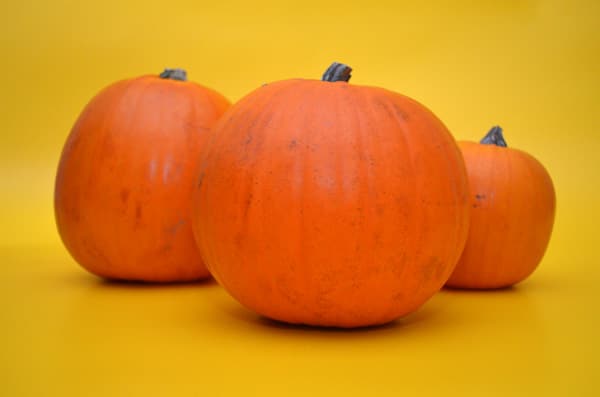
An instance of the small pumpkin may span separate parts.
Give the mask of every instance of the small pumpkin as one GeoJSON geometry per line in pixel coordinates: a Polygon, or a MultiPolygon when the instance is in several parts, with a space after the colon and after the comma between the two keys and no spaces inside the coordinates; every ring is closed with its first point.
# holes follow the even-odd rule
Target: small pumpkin
{"type": "Polygon", "coordinates": [[[535,270],[542,258],[550,240],[555,214],[555,193],[551,177],[541,163],[526,152],[507,147],[500,127],[493,127],[480,143],[468,142],[458,142],[466,164],[470,187],[471,217],[469,236],[463,253],[447,284],[452,287],[485,289],[506,287],[524,280],[535,270]]]}
{"type": "Polygon", "coordinates": [[[460,151],[446,127],[432,112],[413,99],[381,88],[349,85],[351,67],[335,63],[325,73],[322,80],[291,79],[264,85],[233,105],[216,125],[201,165],[198,185],[193,199],[193,223],[195,236],[208,268],[221,285],[242,304],[264,316],[285,322],[322,326],[355,327],[386,323],[417,309],[443,286],[452,271],[466,240],[469,216],[467,179],[460,151]]]}
{"type": "Polygon", "coordinates": [[[97,94],[84,109],[73,127],[62,152],[55,183],[55,216],[59,233],[67,249],[79,264],[91,272],[105,278],[162,282],[192,280],[210,276],[194,243],[190,220],[191,196],[199,163],[199,154],[209,134],[209,130],[230,104],[223,96],[212,90],[186,80],[185,70],[168,69],[159,76],[143,76],[114,83],[97,94]]]}

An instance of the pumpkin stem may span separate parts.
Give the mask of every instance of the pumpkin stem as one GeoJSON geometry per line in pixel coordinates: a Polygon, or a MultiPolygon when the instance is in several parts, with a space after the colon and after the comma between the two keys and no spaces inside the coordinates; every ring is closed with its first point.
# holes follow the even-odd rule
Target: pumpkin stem
{"type": "Polygon", "coordinates": [[[499,126],[493,126],[490,130],[486,135],[480,142],[482,144],[494,145],[502,147],[507,147],[507,143],[504,139],[502,132],[502,128],[499,126]]]}
{"type": "Polygon", "coordinates": [[[348,82],[351,77],[352,68],[344,64],[341,63],[333,62],[325,72],[322,77],[322,81],[334,82],[341,81],[348,82]]]}
{"type": "Polygon", "coordinates": [[[169,79],[181,81],[187,81],[187,74],[185,70],[184,69],[176,68],[165,68],[165,70],[158,76],[161,78],[165,79],[169,79]]]}

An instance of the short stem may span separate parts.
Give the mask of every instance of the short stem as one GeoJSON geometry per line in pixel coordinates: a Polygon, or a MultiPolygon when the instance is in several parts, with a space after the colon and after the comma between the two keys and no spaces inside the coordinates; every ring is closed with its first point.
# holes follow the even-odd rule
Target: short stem
{"type": "Polygon", "coordinates": [[[502,128],[498,126],[494,126],[479,143],[483,144],[494,145],[502,147],[507,147],[507,143],[504,139],[502,132],[502,128]]]}
{"type": "Polygon", "coordinates": [[[341,81],[348,82],[351,77],[352,68],[344,64],[333,62],[325,72],[322,77],[322,81],[333,82],[341,81]]]}
{"type": "Polygon", "coordinates": [[[165,70],[158,76],[161,78],[165,79],[169,79],[181,81],[187,81],[187,74],[185,70],[184,69],[176,68],[165,68],[165,70]]]}

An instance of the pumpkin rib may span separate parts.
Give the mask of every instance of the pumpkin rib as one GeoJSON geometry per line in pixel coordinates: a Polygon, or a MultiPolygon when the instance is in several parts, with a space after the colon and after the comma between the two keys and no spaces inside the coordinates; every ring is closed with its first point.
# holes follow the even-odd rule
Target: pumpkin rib
{"type": "MultiPolygon", "coordinates": [[[[307,204],[308,198],[306,193],[309,185],[309,176],[311,172],[310,166],[311,162],[310,160],[311,150],[314,144],[312,134],[305,134],[306,143],[300,146],[299,150],[301,161],[293,164],[299,163],[298,168],[303,171],[295,177],[301,177],[300,189],[292,192],[298,199],[300,214],[297,221],[300,229],[298,236],[305,236],[310,235],[309,227],[311,226],[307,221],[307,216],[308,208],[307,204]]],[[[317,289],[316,281],[308,268],[301,268],[300,273],[299,282],[306,286],[306,291],[312,291],[317,289]]],[[[309,263],[308,252],[308,238],[298,238],[295,245],[299,248],[299,257],[298,264],[309,263]]],[[[306,125],[306,114],[299,114],[295,116],[301,119],[302,125],[306,125]]],[[[299,315],[293,315],[290,320],[293,322],[303,322],[299,315]]],[[[300,290],[298,298],[307,300],[306,292],[300,290]]],[[[308,95],[313,96],[314,92],[309,92],[308,95]]],[[[296,134],[302,133],[297,131],[296,134]]]]}
{"type": "MultiPolygon", "coordinates": [[[[360,241],[365,239],[363,230],[372,230],[368,225],[370,218],[364,214],[368,209],[364,198],[367,195],[371,196],[374,195],[372,176],[368,171],[369,165],[362,167],[357,167],[358,174],[356,178],[364,183],[358,184],[358,190],[356,194],[357,198],[349,197],[352,202],[356,201],[356,206],[358,211],[355,229],[357,232],[355,235],[356,242],[352,248],[356,256],[360,255],[361,247],[360,241]]],[[[339,108],[340,101],[344,101],[345,109],[353,109],[353,111],[347,112],[352,114],[352,120],[348,117],[341,119],[342,124],[338,129],[342,132],[356,125],[357,132],[354,136],[354,147],[353,154],[364,161],[366,157],[371,156],[371,148],[365,148],[369,141],[368,137],[364,138],[363,134],[371,133],[374,131],[365,131],[360,122],[360,116],[358,116],[359,108],[346,103],[349,102],[350,96],[339,99],[335,102],[339,108]]],[[[339,110],[333,109],[338,114],[340,114],[339,110]]],[[[356,100],[353,95],[352,100],[356,100]]]]}
{"type": "MultiPolygon", "coordinates": [[[[530,162],[522,161],[521,156],[512,156],[518,159],[523,173],[522,182],[528,181],[531,183],[520,183],[519,186],[523,191],[524,202],[528,204],[527,199],[535,198],[536,194],[534,189],[535,181],[534,175],[532,171],[530,162]]],[[[516,205],[517,211],[516,217],[520,220],[527,220],[532,219],[532,215],[536,210],[533,205],[516,205]]],[[[521,240],[518,261],[523,262],[527,261],[527,250],[536,242],[531,239],[521,240]]],[[[527,278],[535,269],[535,267],[530,269],[519,269],[511,274],[512,278],[506,282],[512,283],[517,280],[527,278]]],[[[539,262],[542,258],[537,258],[535,262],[539,262]]],[[[513,196],[510,200],[514,201],[513,196]]]]}
{"type": "MultiPolygon", "coordinates": [[[[531,180],[526,184],[527,165],[521,160],[520,156],[511,155],[510,152],[505,154],[507,167],[506,176],[513,176],[508,182],[508,189],[505,207],[504,211],[511,214],[515,220],[513,228],[521,228],[524,221],[532,219],[530,211],[536,208],[528,208],[524,205],[517,202],[517,198],[522,201],[529,196],[534,182],[531,180]],[[515,166],[518,166],[522,173],[520,177],[516,172],[515,166]]],[[[494,275],[498,282],[512,284],[515,280],[525,276],[522,269],[509,268],[508,253],[502,252],[498,262],[505,265],[499,268],[494,275]]],[[[521,237],[508,242],[514,244],[513,252],[515,256],[513,262],[522,263],[527,260],[527,247],[528,239],[521,237]]]]}
{"type": "MultiPolygon", "coordinates": [[[[244,135],[248,137],[243,144],[245,152],[249,153],[255,143],[251,138],[251,133],[260,120],[255,119],[251,111],[242,116],[247,122],[248,128],[244,135]]],[[[240,179],[245,182],[241,185],[237,187],[242,191],[232,193],[241,196],[246,196],[250,193],[253,198],[259,193],[251,191],[254,185],[254,177],[247,177],[250,173],[250,169],[246,169],[243,175],[240,179]]],[[[239,235],[245,235],[246,219],[252,209],[253,201],[248,201],[245,213],[243,208],[239,210],[239,215],[235,215],[235,219],[241,219],[242,230],[239,235]]],[[[229,163],[233,166],[239,169],[239,164],[236,164],[236,160],[228,159],[232,149],[224,148],[225,157],[218,158],[212,157],[213,161],[229,163]]],[[[230,136],[226,135],[215,135],[213,145],[222,146],[224,141],[230,139],[230,136]]],[[[235,289],[238,287],[230,284],[230,280],[226,278],[219,278],[220,282],[227,288],[235,289]]],[[[211,233],[211,231],[205,230],[197,230],[196,235],[202,236],[211,233]]],[[[263,94],[260,99],[267,105],[271,99],[263,94]]],[[[240,244],[248,244],[244,240],[238,239],[240,244]]],[[[225,126],[233,120],[229,119],[224,122],[225,126]]],[[[238,259],[244,263],[247,259],[243,257],[238,259]]],[[[217,254],[210,252],[211,259],[217,254]]],[[[251,282],[251,279],[246,279],[246,284],[251,282]]],[[[209,153],[209,156],[214,156],[214,153],[209,153]]],[[[221,264],[214,261],[216,266],[221,264]]],[[[256,167],[256,164],[252,164],[251,167],[256,167]]],[[[229,167],[226,165],[222,165],[223,168],[229,167]]],[[[225,128],[226,132],[230,130],[225,128]]],[[[206,260],[210,263],[210,259],[206,260]]]]}
{"type": "MultiPolygon", "coordinates": [[[[405,175],[415,175],[415,160],[410,139],[408,139],[407,127],[404,120],[400,118],[395,109],[394,104],[390,105],[387,101],[382,101],[380,93],[377,92],[378,99],[376,103],[379,103],[392,119],[396,120],[398,127],[397,141],[400,143],[395,145],[395,151],[403,150],[396,155],[404,159],[403,163],[406,167],[405,175]]],[[[409,179],[412,184],[406,189],[414,193],[410,196],[402,197],[404,204],[410,203],[410,211],[405,213],[415,217],[414,222],[418,224],[422,224],[423,214],[419,211],[415,211],[417,204],[418,197],[421,197],[422,187],[413,179],[409,179]]],[[[421,229],[416,233],[400,233],[405,237],[404,241],[406,241],[405,246],[411,246],[420,247],[419,237],[422,236],[421,229]]],[[[400,285],[404,285],[411,274],[406,275],[407,266],[404,265],[398,276],[400,285]]]]}
{"type": "MultiPolygon", "coordinates": [[[[99,170],[105,167],[102,160],[102,152],[106,141],[109,128],[113,121],[114,117],[100,119],[101,123],[97,130],[97,134],[92,135],[93,140],[89,141],[86,146],[90,148],[83,151],[85,153],[89,153],[90,160],[82,163],[84,167],[79,174],[88,177],[79,182],[85,186],[85,190],[79,189],[79,194],[77,207],[82,208],[84,213],[89,212],[90,208],[93,204],[89,196],[84,195],[85,191],[90,191],[90,188],[94,193],[94,200],[96,195],[96,182],[94,176],[99,170]]],[[[115,266],[112,260],[108,259],[112,256],[108,251],[103,254],[98,256],[102,258],[102,268],[97,268],[91,265],[82,257],[75,259],[87,269],[98,276],[105,277],[111,277],[115,266]]],[[[97,253],[103,251],[99,248],[90,246],[91,242],[95,240],[95,235],[83,234],[74,236],[77,245],[88,247],[97,253]]],[[[112,90],[126,90],[130,89],[132,82],[131,80],[124,80],[117,84],[112,90]]],[[[107,114],[114,115],[116,109],[121,105],[122,97],[118,101],[114,101],[109,104],[107,110],[107,114]]],[[[86,228],[96,234],[95,229],[88,225],[86,228]]],[[[102,98],[108,100],[114,97],[114,94],[102,98]]],[[[82,220],[89,224],[89,219],[84,216],[82,220]]],[[[90,128],[87,126],[80,126],[80,128],[90,128]]],[[[121,238],[115,241],[121,241],[121,238]]]]}
{"type": "MultiPolygon", "coordinates": [[[[378,90],[374,95],[382,108],[395,123],[398,129],[396,150],[403,150],[397,153],[397,157],[402,157],[403,163],[406,167],[403,180],[409,175],[414,175],[417,163],[414,154],[414,146],[410,137],[411,132],[407,130],[409,126],[404,118],[402,118],[397,110],[398,102],[404,98],[399,95],[391,101],[385,94],[384,90],[378,90]]],[[[423,186],[418,179],[409,178],[411,185],[406,189],[413,193],[404,197],[404,204],[409,204],[410,210],[405,212],[408,220],[406,223],[423,224],[424,212],[415,210],[419,205],[420,198],[423,197],[423,186]]],[[[411,280],[415,279],[417,269],[411,269],[407,266],[404,257],[400,265],[401,269],[397,276],[399,281],[397,289],[393,293],[393,297],[402,294],[413,296],[412,300],[421,295],[421,284],[411,285],[411,280]],[[408,286],[402,290],[399,286],[408,286]],[[408,273],[407,270],[413,270],[408,273]]],[[[415,247],[415,257],[414,262],[423,262],[423,254],[421,248],[425,238],[424,229],[420,228],[414,233],[402,233],[406,238],[404,247],[415,247]]],[[[415,307],[415,303],[407,304],[407,307],[403,311],[412,311],[415,307]]]]}
{"type": "MultiPolygon", "coordinates": [[[[142,208],[152,199],[148,197],[148,190],[143,181],[130,174],[136,173],[135,169],[141,169],[150,181],[155,178],[160,178],[157,174],[163,176],[163,164],[162,151],[166,145],[154,146],[149,145],[151,149],[145,157],[140,150],[134,150],[129,153],[129,157],[123,159],[120,168],[124,170],[133,170],[120,175],[121,181],[126,183],[121,187],[142,195],[131,207],[131,223],[118,228],[119,236],[114,242],[111,254],[112,258],[129,257],[131,261],[128,269],[119,268],[116,275],[103,275],[112,278],[138,279],[136,268],[142,266],[146,267],[154,253],[150,253],[145,256],[131,256],[131,243],[127,237],[131,230],[135,231],[146,226],[147,221],[142,222],[137,219],[142,208]]],[[[140,77],[133,80],[134,85],[130,85],[128,89],[124,90],[117,109],[120,109],[129,116],[129,125],[127,129],[131,133],[141,137],[142,131],[137,127],[146,116],[144,110],[147,106],[148,96],[162,84],[168,81],[154,80],[154,76],[140,77]]],[[[156,134],[156,125],[161,126],[165,123],[163,114],[160,119],[148,129],[144,128],[144,133],[156,134]]],[[[111,112],[112,118],[111,125],[122,117],[113,110],[111,112]]],[[[114,133],[112,125],[106,132],[107,135],[114,133]]],[[[162,137],[169,137],[167,131],[162,131],[162,137]]],[[[161,237],[155,234],[154,239],[158,241],[161,237]]],[[[163,264],[158,264],[154,267],[163,267],[163,264]]]]}
{"type": "MultiPolygon", "coordinates": [[[[428,194],[429,187],[422,184],[412,189],[416,192],[415,196],[426,202],[428,207],[430,207],[435,204],[428,199],[429,193],[428,194]]],[[[437,141],[431,141],[431,138],[427,135],[426,140],[434,152],[436,147],[446,146],[448,142],[448,137],[444,136],[442,141],[442,136],[437,137],[437,141]]],[[[456,199],[460,199],[460,195],[457,190],[457,186],[462,186],[463,191],[467,181],[464,179],[462,184],[458,181],[448,181],[452,194],[450,195],[456,199]]],[[[425,243],[425,234],[419,233],[419,238],[415,245],[419,247],[425,247],[421,255],[425,254],[429,245],[425,243]]],[[[399,124],[402,125],[406,122],[403,117],[402,119],[396,110],[398,105],[394,104],[390,112],[396,119],[399,124]]],[[[456,263],[458,254],[450,255],[451,245],[448,245],[447,252],[442,255],[447,258],[444,260],[456,263]]],[[[462,164],[462,158],[458,159],[457,158],[451,159],[446,151],[442,151],[444,157],[447,163],[452,162],[456,164],[462,164]]],[[[449,234],[450,238],[462,235],[460,228],[449,234]]],[[[427,108],[431,118],[430,122],[442,124],[427,108]]],[[[423,225],[430,225],[430,221],[426,221],[424,217],[420,216],[419,223],[423,225]]],[[[407,146],[410,146],[410,140],[406,138],[406,132],[402,132],[407,146]]],[[[406,97],[400,99],[405,100],[412,105],[415,105],[414,101],[406,97]]],[[[455,211],[455,221],[459,221],[460,211],[455,211]]],[[[411,159],[407,164],[412,164],[412,169],[416,168],[414,164],[415,160],[411,159]]],[[[465,240],[461,237],[457,237],[458,241],[465,240]]],[[[451,268],[445,272],[450,274],[451,268]]],[[[441,278],[447,278],[445,275],[441,278]]],[[[465,196],[462,200],[466,200],[465,196]]]]}
{"type": "MultiPolygon", "coordinates": [[[[536,208],[528,208],[522,204],[520,206],[518,201],[528,197],[531,190],[533,181],[527,182],[527,177],[524,175],[519,176],[516,169],[517,165],[521,171],[526,173],[526,166],[520,157],[512,155],[512,151],[505,154],[507,166],[507,171],[506,175],[512,178],[506,182],[509,184],[507,198],[504,211],[511,214],[515,221],[514,227],[522,228],[522,224],[526,221],[531,219],[532,210],[536,208]]],[[[502,283],[513,283],[515,279],[521,278],[522,274],[521,269],[514,269],[507,268],[510,262],[508,259],[508,253],[502,252],[500,259],[505,264],[504,269],[499,269],[496,273],[496,278],[500,280],[504,279],[502,283]],[[504,272],[505,276],[501,277],[504,272]]],[[[527,239],[520,237],[514,240],[514,250],[516,254],[513,260],[520,263],[527,261],[527,239]]]]}
{"type": "MultiPolygon", "coordinates": [[[[555,196],[552,181],[548,179],[548,175],[539,161],[523,151],[521,156],[524,169],[528,172],[528,176],[523,179],[530,181],[538,181],[543,178],[546,185],[550,187],[549,191],[545,192],[547,196],[555,196]]],[[[524,279],[530,276],[535,270],[544,257],[545,251],[551,237],[552,228],[543,224],[542,220],[538,219],[536,223],[551,231],[546,235],[536,235],[534,239],[529,243],[527,248],[532,247],[540,247],[536,251],[531,260],[536,263],[535,267],[521,274],[519,279],[524,279]]],[[[539,210],[536,205],[533,205],[533,201],[538,196],[534,188],[536,184],[532,183],[525,184],[529,190],[529,197],[532,203],[531,208],[533,212],[534,209],[537,216],[539,210]]],[[[548,211],[554,214],[555,210],[552,204],[548,211]]],[[[554,223],[554,216],[553,214],[549,222],[554,223]]],[[[540,190],[543,188],[540,182],[540,190]]]]}
{"type": "MultiPolygon", "coordinates": [[[[257,115],[253,114],[253,129],[248,132],[248,136],[252,136],[252,146],[256,145],[256,150],[251,152],[251,157],[255,159],[245,171],[246,176],[245,180],[248,190],[242,195],[248,198],[247,215],[243,219],[241,234],[248,235],[249,221],[256,218],[256,232],[253,239],[257,245],[256,251],[267,252],[272,240],[266,237],[267,233],[264,222],[271,217],[270,211],[265,211],[265,198],[268,197],[269,188],[265,183],[266,175],[272,167],[271,163],[272,152],[267,149],[280,138],[273,126],[273,120],[283,117],[274,110],[257,115]],[[258,125],[267,125],[268,132],[259,137],[254,132],[258,125]]],[[[271,290],[281,288],[275,274],[266,272],[270,277],[255,281],[261,282],[271,290]]],[[[272,108],[277,105],[278,92],[276,91],[265,99],[266,106],[272,108]]],[[[258,272],[262,273],[264,264],[260,260],[255,265],[258,272]]],[[[251,284],[252,280],[248,278],[245,283],[251,284]]]]}
{"type": "MultiPolygon", "coordinates": [[[[350,307],[356,307],[360,305],[361,297],[360,290],[361,280],[369,278],[357,263],[352,261],[351,257],[364,257],[365,263],[379,266],[375,250],[365,250],[362,243],[370,238],[364,231],[376,229],[377,218],[368,214],[373,210],[364,197],[374,199],[373,205],[376,205],[377,195],[373,173],[374,164],[370,161],[378,151],[377,144],[379,138],[377,131],[365,125],[365,119],[371,115],[362,111],[360,106],[352,106],[353,101],[360,102],[364,95],[364,90],[353,90],[347,95],[340,96],[340,91],[336,87],[331,89],[336,98],[336,105],[339,109],[341,104],[345,112],[335,109],[335,113],[348,115],[341,119],[337,131],[345,141],[352,134],[348,131],[357,130],[352,143],[348,143],[351,158],[362,159],[366,164],[363,168],[354,164],[348,168],[349,161],[344,161],[341,151],[336,151],[337,159],[335,166],[339,174],[345,167],[350,169],[343,172],[354,180],[365,181],[358,185],[358,189],[354,195],[344,181],[345,177],[338,177],[342,190],[335,195],[345,197],[345,203],[353,203],[357,209],[357,214],[349,219],[349,229],[353,230],[348,241],[348,246],[344,254],[347,272],[351,275],[347,278],[340,279],[334,290],[348,290],[347,298],[350,307]]],[[[356,313],[352,316],[359,317],[360,313],[356,313]]]]}
{"type": "MultiPolygon", "coordinates": [[[[503,204],[505,198],[502,191],[495,190],[494,198],[497,203],[493,203],[493,207],[488,210],[494,218],[492,222],[485,223],[485,232],[479,233],[484,236],[484,240],[480,243],[486,244],[487,251],[484,251],[485,257],[485,268],[488,273],[488,277],[495,278],[495,269],[489,265],[489,259],[497,257],[496,248],[502,245],[506,245],[505,237],[506,229],[500,238],[504,240],[497,244],[488,244],[487,242],[495,229],[505,229],[504,220],[497,213],[497,208],[500,207],[502,212],[506,208],[503,204]],[[491,250],[492,254],[487,253],[491,250]]],[[[488,161],[490,174],[496,174],[500,176],[500,181],[496,184],[503,188],[510,185],[510,181],[508,177],[508,168],[506,164],[508,157],[506,152],[501,152],[498,156],[498,165],[488,161]]],[[[492,184],[489,189],[496,189],[492,184]]],[[[495,150],[495,147],[491,147],[490,151],[495,150]]],[[[477,253],[479,248],[475,247],[477,253]]],[[[480,195],[486,194],[482,192],[480,195]]]]}
{"type": "MultiPolygon", "coordinates": [[[[137,123],[139,117],[137,109],[145,91],[150,87],[147,81],[139,79],[131,79],[123,89],[120,97],[113,108],[107,111],[110,117],[105,118],[106,122],[101,129],[102,133],[100,135],[106,139],[113,130],[113,125],[118,117],[116,110],[124,108],[132,110],[126,112],[128,118],[124,123],[128,131],[133,131],[137,123]],[[134,84],[139,86],[133,89],[134,84]],[[130,106],[128,103],[134,103],[130,106]]],[[[107,256],[114,258],[120,257],[122,252],[127,252],[130,243],[125,229],[117,227],[115,230],[116,237],[111,245],[107,249],[107,256]]],[[[111,269],[105,269],[99,276],[110,278],[118,278],[120,272],[122,272],[122,276],[126,278],[135,277],[129,268],[115,272],[113,264],[111,269]]],[[[127,169],[131,163],[138,163],[138,153],[134,150],[131,154],[130,162],[124,156],[118,159],[119,169],[127,169]]],[[[104,156],[97,152],[95,160],[90,164],[102,164],[104,156]]],[[[136,186],[129,186],[124,183],[119,190],[127,189],[134,192],[140,187],[136,186]]],[[[133,212],[135,217],[135,212],[137,208],[134,204],[127,212],[133,212]]],[[[121,185],[126,179],[126,175],[120,175],[120,179],[121,185]]],[[[92,237],[91,240],[96,240],[96,237],[92,237]]]]}
{"type": "MultiPolygon", "coordinates": [[[[506,151],[502,151],[495,146],[492,148],[499,152],[498,164],[502,166],[499,174],[501,178],[499,182],[500,186],[507,190],[502,196],[502,200],[500,201],[495,211],[504,214],[511,214],[513,206],[512,203],[512,197],[514,196],[512,178],[512,170],[510,153],[506,151]]],[[[506,251],[502,248],[508,245],[508,231],[511,227],[510,220],[502,217],[499,219],[501,222],[500,227],[502,231],[500,234],[500,241],[494,245],[494,253],[493,257],[500,263],[504,263],[504,259],[506,256],[506,251]]],[[[490,277],[497,278],[499,273],[505,271],[500,267],[496,268],[490,267],[490,277]]],[[[488,232],[494,227],[494,223],[488,224],[488,232]]]]}
{"type": "MultiPolygon", "coordinates": [[[[144,113],[139,110],[147,105],[144,102],[147,97],[148,93],[153,87],[153,82],[149,77],[134,79],[135,84],[133,93],[131,88],[124,90],[117,107],[123,109],[129,117],[129,124],[127,131],[135,131],[139,134],[137,127],[139,120],[144,118],[144,113]],[[127,94],[133,94],[131,97],[127,94]]],[[[144,224],[139,224],[136,219],[132,225],[124,225],[116,230],[121,232],[113,245],[112,256],[116,258],[120,257],[129,251],[130,243],[127,238],[128,230],[130,227],[134,230],[144,226],[144,224]]],[[[147,173],[151,179],[160,167],[161,157],[155,152],[163,147],[154,147],[147,161],[148,165],[147,173]]],[[[121,168],[127,170],[146,163],[140,151],[132,151],[127,162],[123,156],[121,168]]],[[[121,176],[121,180],[126,183],[122,188],[128,188],[134,192],[138,191],[143,192],[145,188],[141,180],[135,180],[133,185],[129,185],[129,175],[126,173],[121,176]]],[[[138,201],[131,209],[134,218],[137,219],[140,209],[145,203],[138,201]]],[[[122,271],[121,277],[130,278],[137,278],[130,268],[122,271]]],[[[141,257],[132,258],[135,262],[131,264],[136,267],[145,262],[141,257]]],[[[114,110],[110,112],[113,120],[119,118],[114,110]]],[[[110,134],[113,128],[112,127],[105,133],[110,134]]],[[[164,120],[159,120],[158,124],[162,125],[164,120]]],[[[118,277],[110,275],[109,277],[118,277]]]]}

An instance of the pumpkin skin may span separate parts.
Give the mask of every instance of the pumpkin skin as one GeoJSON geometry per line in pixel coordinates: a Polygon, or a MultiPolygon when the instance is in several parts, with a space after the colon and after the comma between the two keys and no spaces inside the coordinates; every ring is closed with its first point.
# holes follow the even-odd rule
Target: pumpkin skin
{"type": "Polygon", "coordinates": [[[526,152],[496,145],[470,142],[458,142],[466,164],[470,187],[471,217],[469,236],[463,253],[447,284],[451,287],[481,289],[503,288],[518,283],[531,275],[541,261],[550,239],[555,215],[555,193],[552,181],[548,173],[540,162],[526,152]]]}
{"type": "Polygon", "coordinates": [[[95,96],[79,116],[64,146],[57,173],[55,188],[55,214],[58,231],[68,251],[79,264],[94,274],[105,278],[154,282],[186,281],[208,277],[209,273],[202,261],[194,241],[190,219],[191,196],[199,163],[199,153],[205,144],[210,128],[229,106],[229,101],[214,91],[191,82],[177,80],[172,77],[144,76],[114,83],[95,96]]]}
{"type": "Polygon", "coordinates": [[[216,125],[201,166],[199,181],[193,200],[193,225],[196,238],[206,264],[217,281],[239,302],[261,315],[284,322],[320,326],[357,327],[386,323],[415,310],[441,288],[451,273],[465,243],[469,218],[467,181],[462,157],[450,133],[438,118],[421,104],[407,97],[380,88],[353,86],[343,81],[336,82],[294,79],[264,85],[233,105],[216,125]]]}

